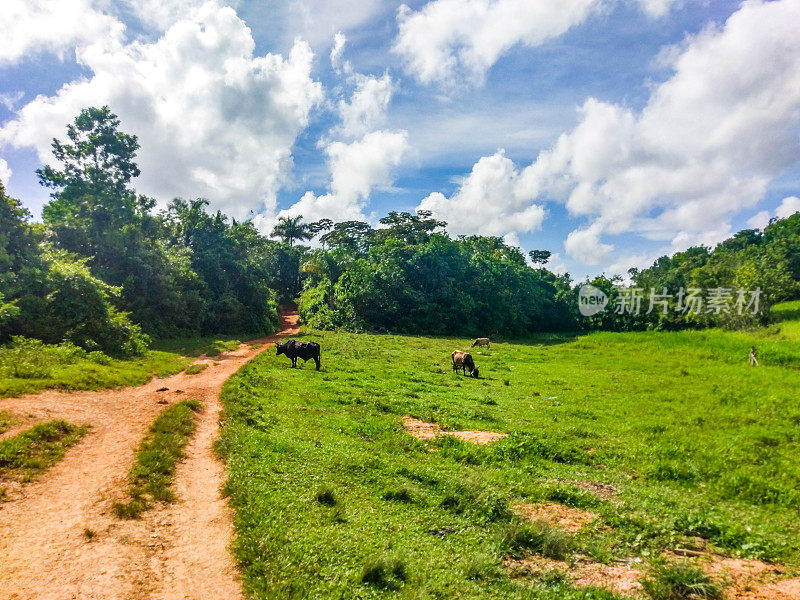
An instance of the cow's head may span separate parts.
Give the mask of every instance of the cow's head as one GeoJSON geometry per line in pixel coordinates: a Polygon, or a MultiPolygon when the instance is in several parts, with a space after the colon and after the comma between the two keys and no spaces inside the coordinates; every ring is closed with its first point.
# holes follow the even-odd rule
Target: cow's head
{"type": "Polygon", "coordinates": [[[285,352],[285,348],[286,344],[276,344],[276,356],[283,354],[285,352]]]}
{"type": "Polygon", "coordinates": [[[477,366],[475,366],[471,372],[471,376],[475,378],[478,378],[479,376],[479,370],[477,366]]]}

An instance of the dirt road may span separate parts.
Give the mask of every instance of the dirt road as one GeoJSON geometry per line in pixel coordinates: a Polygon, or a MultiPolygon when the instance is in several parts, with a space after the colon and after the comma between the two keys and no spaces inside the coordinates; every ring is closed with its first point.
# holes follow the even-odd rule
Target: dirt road
{"type": "Polygon", "coordinates": [[[218,434],[219,396],[222,385],[234,372],[280,338],[298,333],[296,312],[282,315],[281,332],[256,342],[264,345],[255,349],[243,343],[238,350],[210,359],[198,359],[210,365],[198,375],[179,374],[138,387],[94,392],[47,392],[16,398],[0,399],[0,408],[24,416],[27,423],[59,417],[75,424],[90,424],[92,430],[38,481],[10,491],[11,502],[0,503],[0,599],[167,599],[224,600],[241,598],[237,569],[228,549],[233,535],[229,509],[219,493],[225,474],[211,447],[218,434]],[[186,398],[200,399],[204,405],[197,428],[176,475],[177,503],[148,510],[139,521],[121,521],[114,516],[110,507],[126,488],[126,475],[133,462],[135,450],[156,416],[166,407],[186,398]]]}

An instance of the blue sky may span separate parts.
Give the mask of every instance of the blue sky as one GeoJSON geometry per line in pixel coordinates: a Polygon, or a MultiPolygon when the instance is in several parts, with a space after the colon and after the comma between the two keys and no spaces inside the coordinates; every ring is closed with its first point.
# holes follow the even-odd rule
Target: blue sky
{"type": "Polygon", "coordinates": [[[800,0],[749,2],[674,0],[436,0],[406,3],[366,0],[355,7],[330,6],[318,0],[211,2],[188,0],[110,2],[103,0],[10,0],[13,6],[0,16],[0,37],[12,40],[0,54],[0,174],[9,191],[38,216],[48,196],[33,173],[48,157],[49,138],[59,136],[82,105],[108,103],[141,142],[139,189],[165,204],[174,196],[207,196],[213,206],[241,219],[254,214],[257,225],[267,232],[278,215],[303,213],[307,218],[365,218],[373,222],[390,210],[432,209],[456,233],[499,235],[527,250],[538,248],[554,251],[553,267],[579,277],[598,272],[619,273],[695,243],[714,244],[731,232],[800,210],[800,43],[795,28],[800,19],[800,0]]]}

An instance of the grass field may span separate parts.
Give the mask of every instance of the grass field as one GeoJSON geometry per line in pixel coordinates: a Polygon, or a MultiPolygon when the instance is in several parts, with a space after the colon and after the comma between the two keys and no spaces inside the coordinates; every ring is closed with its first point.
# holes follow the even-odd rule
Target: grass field
{"type": "Polygon", "coordinates": [[[219,448],[231,474],[226,488],[235,509],[236,549],[247,592],[257,598],[617,598],[601,589],[575,590],[560,576],[510,577],[503,559],[536,551],[589,556],[601,563],[616,558],[641,557],[646,565],[664,549],[682,547],[699,535],[720,553],[800,566],[800,426],[797,386],[800,364],[800,323],[787,321],[756,332],[600,333],[577,337],[550,335],[473,352],[482,376],[478,380],[452,374],[449,355],[453,349],[468,349],[468,340],[308,331],[304,338],[322,344],[322,370],[291,368],[289,361],[269,350],[244,367],[224,386],[225,426],[219,448]],[[574,535],[533,527],[512,514],[514,504],[544,501],[585,508],[599,517],[574,535]],[[444,429],[496,431],[509,436],[486,446],[476,446],[442,435],[428,446],[405,433],[400,418],[406,415],[438,424],[444,429]],[[747,367],[749,346],[757,346],[761,367],[747,367]],[[612,490],[599,496],[583,488],[612,490]]]}
{"type": "Polygon", "coordinates": [[[49,345],[33,340],[24,340],[19,344],[0,347],[0,397],[16,396],[52,388],[64,390],[95,390],[144,384],[154,376],[164,377],[180,372],[192,362],[193,358],[202,354],[213,356],[238,348],[240,341],[231,337],[217,337],[179,338],[155,341],[152,349],[140,357],[124,360],[113,359],[99,352],[86,352],[72,345],[49,345]]]}

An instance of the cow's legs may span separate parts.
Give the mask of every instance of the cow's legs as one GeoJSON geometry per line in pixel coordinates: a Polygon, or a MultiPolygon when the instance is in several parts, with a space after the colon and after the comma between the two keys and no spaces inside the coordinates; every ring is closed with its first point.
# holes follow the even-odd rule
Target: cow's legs
{"type": "Polygon", "coordinates": [[[292,368],[296,368],[297,360],[296,356],[295,358],[292,358],[292,368]]]}
{"type": "Polygon", "coordinates": [[[320,369],[320,359],[317,357],[313,357],[316,365],[316,370],[319,371],[320,369]]]}

